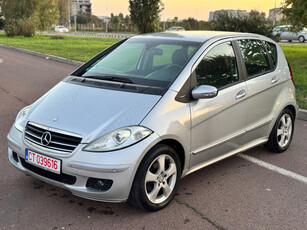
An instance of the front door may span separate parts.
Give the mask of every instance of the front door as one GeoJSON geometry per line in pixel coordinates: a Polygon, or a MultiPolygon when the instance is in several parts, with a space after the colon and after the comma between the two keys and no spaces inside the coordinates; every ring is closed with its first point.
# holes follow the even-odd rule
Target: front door
{"type": "Polygon", "coordinates": [[[246,107],[245,99],[247,92],[246,84],[241,78],[239,72],[238,63],[235,54],[232,41],[221,42],[209,50],[198,65],[195,70],[197,85],[209,85],[214,86],[219,90],[218,94],[215,98],[207,99],[202,99],[196,100],[190,103],[192,120],[191,129],[191,148],[192,152],[190,164],[190,167],[194,167],[205,162],[209,162],[239,147],[241,138],[245,131],[246,107]]]}

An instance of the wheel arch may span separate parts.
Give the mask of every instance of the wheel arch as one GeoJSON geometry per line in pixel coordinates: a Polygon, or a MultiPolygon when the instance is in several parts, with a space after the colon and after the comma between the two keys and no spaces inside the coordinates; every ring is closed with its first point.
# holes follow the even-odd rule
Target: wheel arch
{"type": "Polygon", "coordinates": [[[156,144],[164,144],[168,146],[173,148],[175,150],[179,157],[181,165],[181,169],[183,172],[185,163],[186,160],[185,157],[185,151],[181,143],[174,139],[165,139],[156,144]]]}
{"type": "Polygon", "coordinates": [[[292,105],[288,105],[282,110],[287,109],[288,109],[293,113],[294,119],[295,121],[296,118],[296,114],[297,116],[296,112],[296,108],[292,105]]]}

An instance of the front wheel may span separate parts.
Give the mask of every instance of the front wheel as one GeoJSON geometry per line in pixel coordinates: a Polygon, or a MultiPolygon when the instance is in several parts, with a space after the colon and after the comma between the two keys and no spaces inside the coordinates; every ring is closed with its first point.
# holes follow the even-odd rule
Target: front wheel
{"type": "Polygon", "coordinates": [[[268,141],[265,145],[265,146],[268,150],[272,152],[279,153],[283,152],[288,149],[292,140],[294,129],[294,116],[291,110],[285,108],[279,116],[272,130],[268,141]]]}
{"type": "Polygon", "coordinates": [[[174,149],[166,145],[159,144],[149,151],[142,161],[138,169],[133,183],[128,201],[129,203],[138,208],[149,211],[156,211],[161,209],[165,207],[170,203],[174,196],[178,187],[181,176],[181,165],[180,160],[177,154],[174,149]]]}

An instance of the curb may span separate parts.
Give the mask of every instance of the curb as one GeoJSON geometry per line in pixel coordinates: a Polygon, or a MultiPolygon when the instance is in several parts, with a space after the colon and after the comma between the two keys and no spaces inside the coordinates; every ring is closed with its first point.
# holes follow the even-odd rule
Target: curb
{"type": "Polygon", "coordinates": [[[39,57],[47,59],[67,64],[69,64],[77,66],[80,66],[85,63],[83,62],[77,61],[60,57],[53,55],[49,55],[42,53],[25,49],[23,48],[16,47],[2,44],[0,44],[0,47],[3,48],[9,49],[21,52],[27,54],[33,55],[39,57]]]}
{"type": "Polygon", "coordinates": [[[300,121],[301,120],[307,121],[307,110],[301,109],[300,108],[297,116],[297,117],[300,121]]]}
{"type": "Polygon", "coordinates": [[[44,32],[42,33],[48,35],[65,36],[82,37],[90,37],[105,38],[109,38],[124,39],[132,37],[138,35],[136,34],[131,34],[113,33],[96,33],[92,34],[86,33],[70,32],[66,33],[48,32],[44,32]]]}

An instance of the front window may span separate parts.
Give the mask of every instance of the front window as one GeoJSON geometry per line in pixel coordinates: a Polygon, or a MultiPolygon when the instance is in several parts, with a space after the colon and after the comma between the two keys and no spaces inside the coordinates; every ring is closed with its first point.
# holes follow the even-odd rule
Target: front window
{"type": "Polygon", "coordinates": [[[153,86],[167,88],[172,81],[176,78],[185,65],[201,44],[201,43],[160,39],[153,39],[131,38],[106,55],[99,59],[84,71],[82,77],[111,77],[124,78],[135,84],[153,86]]]}
{"type": "Polygon", "coordinates": [[[238,69],[235,55],[232,44],[231,42],[226,42],[216,46],[209,51],[197,67],[195,71],[197,80],[197,85],[209,85],[213,86],[217,88],[221,88],[239,81],[238,69]]]}

